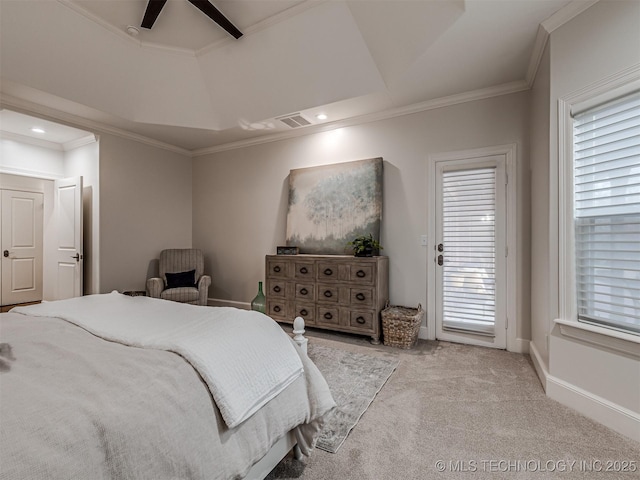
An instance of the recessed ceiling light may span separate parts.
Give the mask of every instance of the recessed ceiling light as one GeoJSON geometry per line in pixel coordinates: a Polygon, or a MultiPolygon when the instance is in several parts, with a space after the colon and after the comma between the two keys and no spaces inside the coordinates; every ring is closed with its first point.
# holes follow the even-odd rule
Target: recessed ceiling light
{"type": "Polygon", "coordinates": [[[46,133],[44,129],[38,127],[35,127],[31,128],[31,130],[32,132],[41,134],[46,133]]]}
{"type": "Polygon", "coordinates": [[[326,120],[328,118],[326,114],[322,113],[321,114],[317,114],[316,117],[319,120],[326,120]]]}

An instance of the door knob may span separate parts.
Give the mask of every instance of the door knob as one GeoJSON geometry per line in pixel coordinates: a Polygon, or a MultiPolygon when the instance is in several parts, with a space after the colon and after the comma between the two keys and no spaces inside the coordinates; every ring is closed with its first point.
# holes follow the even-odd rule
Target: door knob
{"type": "Polygon", "coordinates": [[[4,250],[3,252],[3,256],[6,258],[7,257],[9,257],[9,252],[8,250],[4,250]]]}
{"type": "Polygon", "coordinates": [[[78,262],[81,258],[80,254],[78,252],[77,254],[71,257],[72,258],[73,258],[78,262]]]}
{"type": "Polygon", "coordinates": [[[442,243],[441,243],[439,244],[438,244],[437,248],[438,252],[443,252],[444,248],[442,243]]]}
{"type": "Polygon", "coordinates": [[[438,255],[437,260],[438,265],[441,266],[442,266],[444,262],[443,261],[443,255],[438,255]]]}

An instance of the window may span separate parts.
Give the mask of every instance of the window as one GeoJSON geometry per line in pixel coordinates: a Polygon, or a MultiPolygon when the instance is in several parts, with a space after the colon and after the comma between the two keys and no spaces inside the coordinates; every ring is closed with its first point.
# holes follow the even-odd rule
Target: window
{"type": "Polygon", "coordinates": [[[640,91],[595,107],[575,115],[573,125],[573,199],[575,254],[575,287],[578,320],[633,333],[640,334],[640,91]]]}

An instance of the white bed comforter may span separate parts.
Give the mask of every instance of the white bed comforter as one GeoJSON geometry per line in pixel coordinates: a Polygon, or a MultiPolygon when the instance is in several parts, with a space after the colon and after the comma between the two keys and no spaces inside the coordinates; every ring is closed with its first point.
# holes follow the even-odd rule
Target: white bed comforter
{"type": "Polygon", "coordinates": [[[181,355],[196,369],[207,385],[227,426],[233,428],[242,423],[299,377],[303,371],[301,360],[294,346],[276,323],[261,313],[224,307],[216,308],[197,306],[139,296],[133,297],[113,292],[109,294],[93,295],[17,308],[12,312],[34,316],[62,318],[104,339],[130,346],[170,351],[181,355]]]}

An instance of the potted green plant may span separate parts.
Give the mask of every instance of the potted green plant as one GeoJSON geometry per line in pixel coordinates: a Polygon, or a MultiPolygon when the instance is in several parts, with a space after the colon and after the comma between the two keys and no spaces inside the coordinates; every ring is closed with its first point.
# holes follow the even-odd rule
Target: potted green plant
{"type": "Polygon", "coordinates": [[[355,256],[362,257],[369,257],[378,254],[383,248],[378,241],[373,238],[371,233],[368,235],[361,235],[356,237],[351,241],[347,243],[347,246],[350,246],[353,250],[355,256]]]}

